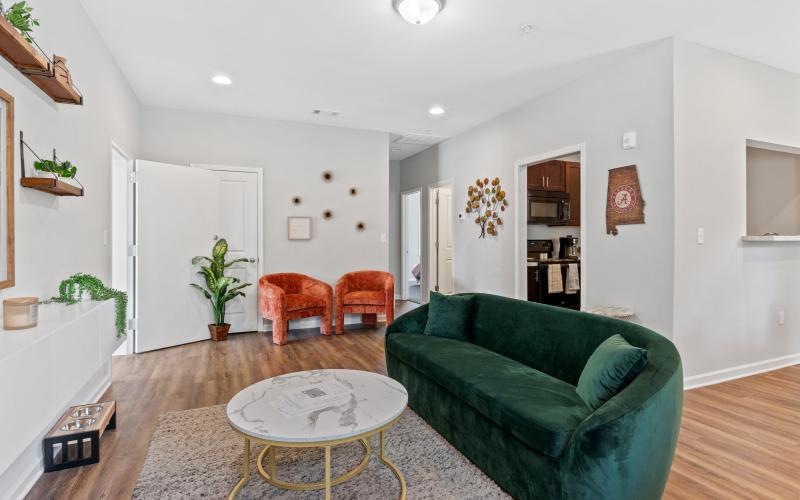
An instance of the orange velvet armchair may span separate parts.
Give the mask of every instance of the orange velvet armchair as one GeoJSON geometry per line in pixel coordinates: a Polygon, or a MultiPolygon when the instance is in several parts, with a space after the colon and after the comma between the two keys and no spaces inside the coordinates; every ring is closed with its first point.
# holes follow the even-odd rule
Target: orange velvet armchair
{"type": "Polygon", "coordinates": [[[346,274],[340,278],[336,285],[336,334],[344,333],[344,317],[345,313],[356,314],[362,314],[362,322],[369,324],[377,323],[377,313],[385,313],[387,326],[394,321],[394,279],[392,274],[380,271],[357,271],[346,274]]]}
{"type": "Polygon", "coordinates": [[[288,321],[307,317],[322,316],[321,327],[321,334],[330,335],[332,331],[333,295],[332,287],[326,283],[302,274],[294,273],[267,274],[259,279],[259,303],[262,316],[273,321],[273,344],[285,344],[288,327],[288,321]]]}

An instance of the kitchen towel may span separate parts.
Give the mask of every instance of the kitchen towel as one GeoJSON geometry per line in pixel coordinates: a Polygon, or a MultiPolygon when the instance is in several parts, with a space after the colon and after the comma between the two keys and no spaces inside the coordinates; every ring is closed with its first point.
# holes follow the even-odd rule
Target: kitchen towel
{"type": "Polygon", "coordinates": [[[566,287],[565,294],[575,294],[580,288],[580,280],[578,266],[575,262],[570,264],[568,264],[566,282],[566,287]]]}
{"type": "Polygon", "coordinates": [[[559,293],[563,292],[563,283],[561,269],[561,264],[551,264],[547,265],[548,275],[548,293],[550,294],[559,293]]]}

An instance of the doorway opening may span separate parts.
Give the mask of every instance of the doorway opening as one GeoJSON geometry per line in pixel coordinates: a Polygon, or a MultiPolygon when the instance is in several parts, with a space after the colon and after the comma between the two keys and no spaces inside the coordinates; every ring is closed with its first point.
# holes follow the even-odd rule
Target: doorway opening
{"type": "Polygon", "coordinates": [[[453,228],[454,224],[453,209],[453,182],[448,180],[429,186],[429,270],[429,291],[434,291],[445,294],[451,294],[455,292],[454,279],[454,245],[453,228]]]}
{"type": "Polygon", "coordinates": [[[581,144],[528,158],[515,162],[515,188],[517,199],[526,201],[516,204],[515,245],[515,290],[517,298],[572,309],[580,309],[585,302],[586,292],[585,268],[586,244],[585,236],[586,204],[586,162],[585,145],[581,144]]]}
{"type": "Polygon", "coordinates": [[[419,304],[421,300],[421,274],[422,270],[421,253],[421,189],[415,189],[401,194],[402,199],[401,208],[401,225],[402,229],[401,240],[402,244],[401,267],[401,299],[419,304]]]}
{"type": "MultiPolygon", "coordinates": [[[[129,298],[127,314],[128,326],[135,326],[132,322],[136,305],[135,300],[135,257],[130,250],[135,243],[135,191],[135,185],[131,181],[133,173],[133,160],[120,147],[112,143],[111,152],[111,220],[111,288],[126,292],[129,298]]],[[[132,354],[135,342],[135,328],[129,328],[126,343],[122,344],[113,354],[117,355],[132,354]]]]}

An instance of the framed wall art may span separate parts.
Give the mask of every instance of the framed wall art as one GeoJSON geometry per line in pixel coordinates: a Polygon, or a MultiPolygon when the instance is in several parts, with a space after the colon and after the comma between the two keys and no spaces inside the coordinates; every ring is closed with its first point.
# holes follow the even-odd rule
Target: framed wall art
{"type": "Polygon", "coordinates": [[[287,217],[288,237],[289,240],[310,240],[312,236],[311,229],[312,221],[312,217],[287,217]]]}

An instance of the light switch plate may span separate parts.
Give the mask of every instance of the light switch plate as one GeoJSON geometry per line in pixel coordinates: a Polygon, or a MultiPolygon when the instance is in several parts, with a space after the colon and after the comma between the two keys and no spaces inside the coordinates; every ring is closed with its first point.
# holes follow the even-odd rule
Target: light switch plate
{"type": "Polygon", "coordinates": [[[700,245],[704,244],[704,228],[698,228],[697,233],[697,244],[700,245]]]}
{"type": "Polygon", "coordinates": [[[387,237],[386,233],[381,233],[380,236],[380,242],[382,243],[386,243],[387,239],[387,237]]]}
{"type": "Polygon", "coordinates": [[[637,133],[634,131],[630,131],[623,134],[622,142],[622,146],[623,150],[628,150],[633,149],[637,147],[637,133]]]}

